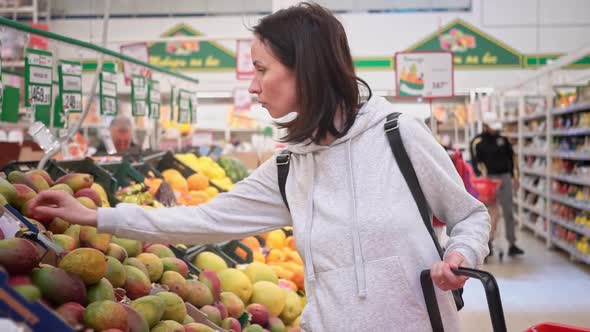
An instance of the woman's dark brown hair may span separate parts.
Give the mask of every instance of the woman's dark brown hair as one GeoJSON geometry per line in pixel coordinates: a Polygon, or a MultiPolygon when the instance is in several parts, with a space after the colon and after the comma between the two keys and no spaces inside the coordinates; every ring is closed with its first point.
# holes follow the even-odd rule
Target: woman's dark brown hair
{"type": "Polygon", "coordinates": [[[355,122],[356,114],[362,103],[359,85],[365,86],[371,98],[371,90],[367,83],[355,75],[353,62],[344,28],[334,15],[320,5],[307,3],[302,3],[296,6],[281,10],[265,17],[253,29],[254,34],[271,49],[274,55],[284,65],[294,71],[296,79],[296,94],[298,102],[298,117],[292,121],[279,125],[289,130],[283,140],[290,143],[299,143],[309,139],[317,145],[330,134],[337,138],[344,136],[355,122]],[[342,128],[338,129],[333,122],[338,111],[342,112],[342,128]]]}

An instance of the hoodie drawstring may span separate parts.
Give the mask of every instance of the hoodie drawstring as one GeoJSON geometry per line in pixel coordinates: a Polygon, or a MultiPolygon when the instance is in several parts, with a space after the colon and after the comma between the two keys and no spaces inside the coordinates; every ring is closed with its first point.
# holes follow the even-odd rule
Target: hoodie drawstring
{"type": "Polygon", "coordinates": [[[351,139],[346,142],[347,155],[348,157],[348,165],[349,179],[348,183],[352,201],[353,215],[352,233],[353,241],[354,265],[357,287],[358,296],[361,298],[366,298],[367,294],[365,269],[360,236],[358,221],[357,206],[352,165],[351,139]]]}

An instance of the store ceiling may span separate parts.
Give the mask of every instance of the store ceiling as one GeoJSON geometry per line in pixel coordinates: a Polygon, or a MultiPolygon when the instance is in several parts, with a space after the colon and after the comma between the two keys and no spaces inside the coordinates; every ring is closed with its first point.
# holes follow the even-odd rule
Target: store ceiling
{"type": "MultiPolygon", "coordinates": [[[[224,15],[264,14],[272,12],[272,0],[170,0],[166,1],[146,0],[121,0],[119,1],[111,1],[111,17],[126,16],[132,17],[145,16],[224,15]]],[[[320,0],[316,2],[338,12],[381,12],[444,11],[471,11],[472,0],[320,0]]],[[[54,18],[69,18],[100,16],[103,12],[104,1],[88,0],[51,0],[51,13],[54,18]]],[[[45,11],[47,4],[47,0],[39,0],[40,10],[45,11]]],[[[21,1],[22,4],[31,1],[21,1]]]]}

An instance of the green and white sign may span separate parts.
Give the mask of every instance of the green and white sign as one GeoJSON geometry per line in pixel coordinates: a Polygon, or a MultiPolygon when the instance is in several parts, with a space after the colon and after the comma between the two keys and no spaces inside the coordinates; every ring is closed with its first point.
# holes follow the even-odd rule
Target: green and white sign
{"type": "Polygon", "coordinates": [[[397,95],[401,97],[413,97],[436,98],[453,97],[453,54],[450,52],[400,52],[395,55],[397,86],[397,95]]]}
{"type": "Polygon", "coordinates": [[[152,119],[160,119],[160,109],[161,97],[160,86],[159,81],[151,80],[148,85],[148,101],[149,117],[152,119]]]}
{"type": "MultiPolygon", "coordinates": [[[[149,63],[161,67],[177,71],[234,71],[236,62],[235,54],[221,45],[211,41],[171,41],[169,42],[158,42],[149,46],[149,63]]],[[[165,32],[161,37],[202,36],[202,33],[184,24],[180,24],[165,32]]]]}
{"type": "Polygon", "coordinates": [[[25,60],[25,106],[51,106],[52,96],[52,73],[53,63],[52,54],[49,52],[35,49],[27,49],[25,60]]]}
{"type": "Polygon", "coordinates": [[[65,61],[61,60],[58,68],[59,84],[59,91],[61,98],[62,107],[61,108],[65,114],[72,113],[78,113],[82,112],[82,64],[79,62],[65,61]]]}
{"type": "Polygon", "coordinates": [[[456,19],[408,49],[409,52],[422,51],[450,51],[454,53],[453,61],[455,66],[460,68],[511,67],[522,67],[522,57],[520,53],[509,46],[473,26],[460,19],[456,19]]]}
{"type": "MultiPolygon", "coordinates": [[[[2,103],[4,91],[4,87],[2,81],[2,60],[0,55],[0,116],[2,112],[2,103]]],[[[2,45],[0,41],[0,50],[2,47],[2,45]]]]}
{"type": "Polygon", "coordinates": [[[115,79],[115,75],[116,74],[104,71],[100,73],[100,90],[99,94],[100,104],[100,111],[101,115],[114,116],[118,113],[117,98],[117,85],[115,79]]]}
{"type": "Polygon", "coordinates": [[[132,109],[132,113],[134,117],[143,117],[147,115],[147,106],[148,88],[146,78],[142,76],[138,75],[132,75],[131,86],[131,95],[132,109]]]}
{"type": "Polygon", "coordinates": [[[194,124],[198,123],[197,122],[197,116],[198,102],[197,95],[196,93],[192,93],[191,98],[191,122],[194,124]]]}
{"type": "Polygon", "coordinates": [[[177,123],[191,123],[191,94],[189,91],[180,89],[178,95],[178,114],[177,123]]]}

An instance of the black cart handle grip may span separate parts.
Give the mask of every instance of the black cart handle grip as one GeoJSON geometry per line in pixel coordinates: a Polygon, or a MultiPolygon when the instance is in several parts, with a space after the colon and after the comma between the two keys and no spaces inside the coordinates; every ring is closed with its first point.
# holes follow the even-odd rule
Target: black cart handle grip
{"type": "MultiPolygon", "coordinates": [[[[480,270],[461,267],[457,269],[450,269],[457,275],[464,276],[477,279],[481,281],[485,291],[493,329],[494,332],[507,332],[506,324],[498,285],[493,275],[488,272],[480,270]]],[[[444,332],[444,329],[435,293],[434,285],[431,277],[430,270],[423,270],[420,277],[421,284],[426,305],[432,327],[434,332],[444,332]]]]}

